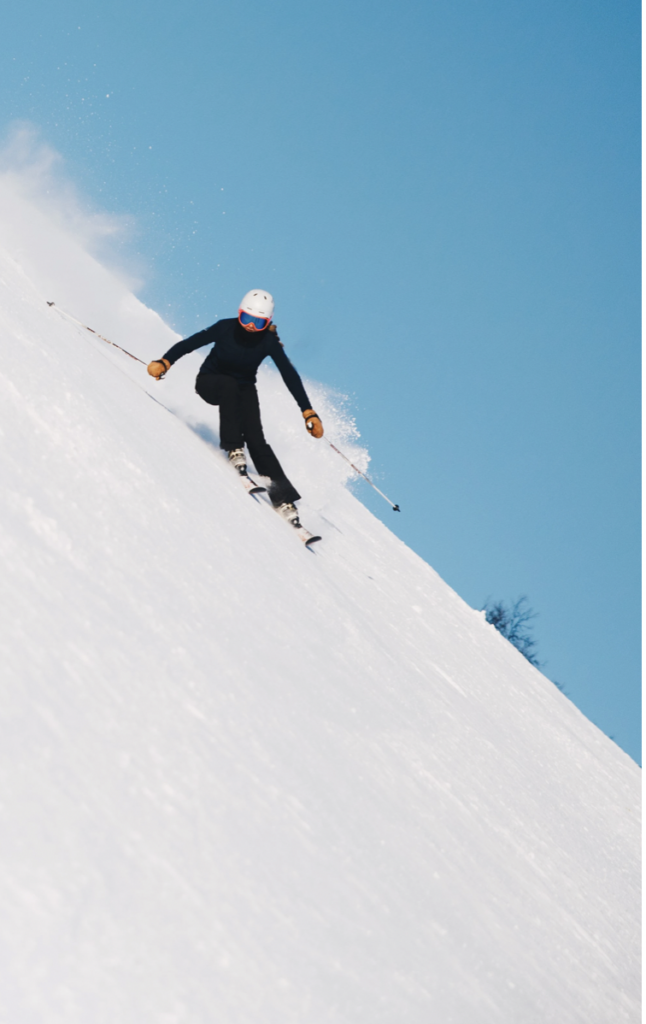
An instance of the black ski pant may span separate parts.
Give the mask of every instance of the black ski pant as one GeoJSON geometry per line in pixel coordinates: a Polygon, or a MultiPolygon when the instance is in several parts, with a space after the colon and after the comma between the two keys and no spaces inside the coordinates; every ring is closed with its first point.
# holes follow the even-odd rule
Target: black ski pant
{"type": "Polygon", "coordinates": [[[254,383],[242,382],[231,376],[222,374],[200,373],[197,378],[195,388],[199,396],[209,404],[220,406],[220,447],[226,451],[241,448],[246,444],[257,473],[271,480],[268,492],[274,507],[286,502],[294,502],[301,497],[286,476],[276,456],[264,436],[256,387],[254,383]]]}

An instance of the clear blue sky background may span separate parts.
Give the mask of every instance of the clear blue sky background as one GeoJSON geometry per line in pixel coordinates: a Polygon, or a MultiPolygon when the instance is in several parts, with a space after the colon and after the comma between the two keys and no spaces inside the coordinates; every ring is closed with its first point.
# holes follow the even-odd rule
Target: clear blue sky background
{"type": "Polygon", "coordinates": [[[2,13],[0,87],[5,130],[17,119],[29,120],[65,158],[68,172],[91,202],[136,219],[137,234],[124,255],[138,254],[149,271],[141,296],[184,334],[231,314],[248,287],[263,286],[276,294],[279,329],[298,370],[349,393],[377,480],[403,509],[398,517],[365,487],[360,496],[472,605],[525,593],[540,615],[534,627],[545,669],[591,719],[639,759],[638,401],[639,367],[639,5],[633,0],[487,0],[370,0],[287,0],[87,2],[24,0],[2,13]]]}

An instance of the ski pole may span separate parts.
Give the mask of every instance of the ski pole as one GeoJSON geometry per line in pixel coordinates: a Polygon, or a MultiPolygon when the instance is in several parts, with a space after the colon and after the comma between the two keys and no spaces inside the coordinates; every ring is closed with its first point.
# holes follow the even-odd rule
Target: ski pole
{"type": "Polygon", "coordinates": [[[147,365],[143,360],[129,352],[124,348],[101,335],[66,312],[59,307],[56,307],[54,302],[50,302],[46,300],[49,307],[55,307],[58,313],[75,323],[110,345],[118,349],[126,354],[131,358],[139,362],[143,365],[147,365]]]}
{"type": "Polygon", "coordinates": [[[383,498],[387,501],[394,511],[400,511],[399,505],[392,502],[373,482],[370,478],[353,464],[347,456],[328,440],[327,442],[332,449],[350,464],[353,470],[367,481],[372,488],[383,498]]]}

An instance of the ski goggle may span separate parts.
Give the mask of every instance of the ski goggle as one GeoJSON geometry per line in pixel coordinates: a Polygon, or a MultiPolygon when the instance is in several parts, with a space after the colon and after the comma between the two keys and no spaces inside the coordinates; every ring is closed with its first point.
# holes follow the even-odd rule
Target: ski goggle
{"type": "Polygon", "coordinates": [[[246,327],[251,327],[255,330],[260,331],[264,330],[268,325],[272,317],[260,317],[247,313],[242,310],[239,310],[239,320],[242,325],[246,327]]]}

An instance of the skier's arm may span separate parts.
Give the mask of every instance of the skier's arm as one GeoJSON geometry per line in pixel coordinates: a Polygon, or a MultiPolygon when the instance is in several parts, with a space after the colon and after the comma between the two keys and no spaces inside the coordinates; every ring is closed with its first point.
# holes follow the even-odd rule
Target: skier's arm
{"type": "Polygon", "coordinates": [[[213,328],[208,328],[188,338],[177,343],[170,348],[160,360],[155,360],[150,363],[147,368],[149,374],[157,379],[161,379],[170,368],[173,363],[182,356],[201,347],[213,342],[214,338],[209,336],[213,328]]]}
{"type": "Polygon", "coordinates": [[[216,339],[212,336],[213,328],[218,325],[213,326],[177,343],[170,348],[161,359],[152,361],[147,368],[149,374],[159,380],[164,376],[174,362],[182,356],[199,348],[212,343],[216,339]]]}
{"type": "Polygon", "coordinates": [[[285,353],[277,335],[276,340],[271,352],[272,357],[285,383],[301,409],[308,432],[317,438],[322,437],[324,432],[320,419],[312,408],[299,374],[285,353]]]}
{"type": "Polygon", "coordinates": [[[199,332],[175,344],[164,354],[163,359],[168,361],[171,366],[182,356],[202,347],[213,343],[215,339],[212,334],[213,329],[216,325],[213,326],[199,332]]]}
{"type": "Polygon", "coordinates": [[[311,405],[300,376],[295,368],[287,356],[279,340],[275,339],[270,349],[270,354],[281,375],[284,382],[299,406],[302,412],[310,409],[311,405]]]}

